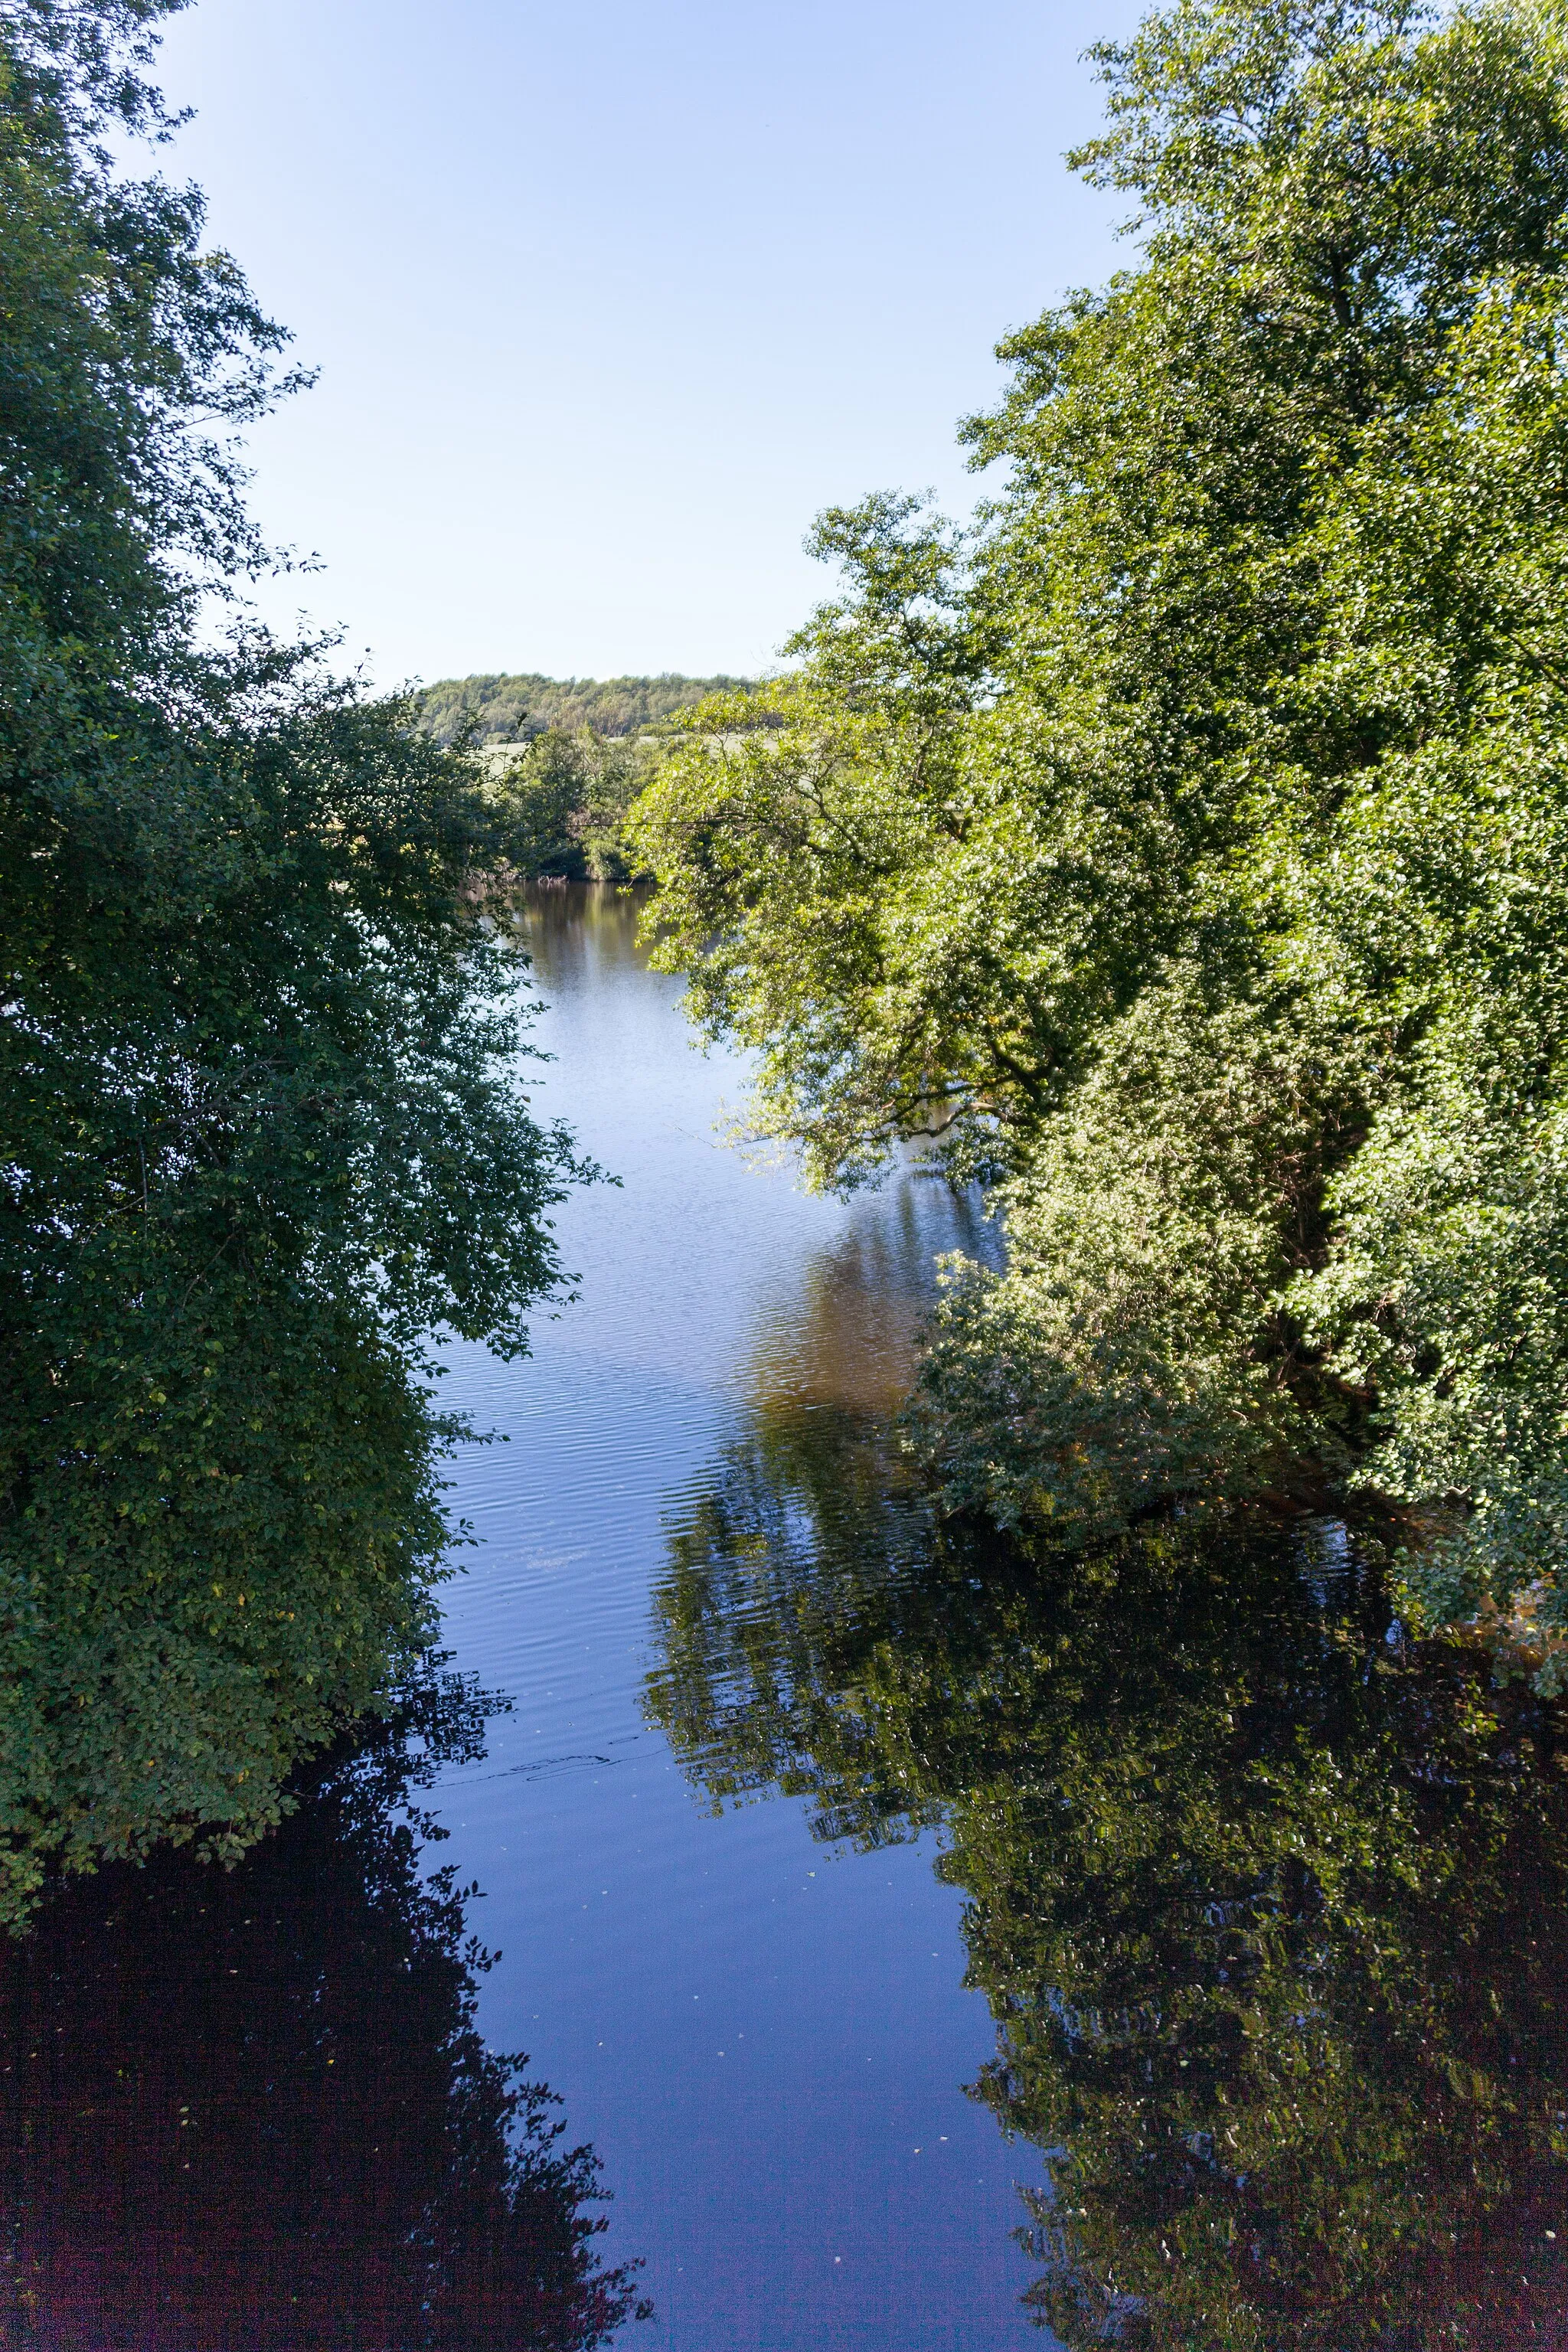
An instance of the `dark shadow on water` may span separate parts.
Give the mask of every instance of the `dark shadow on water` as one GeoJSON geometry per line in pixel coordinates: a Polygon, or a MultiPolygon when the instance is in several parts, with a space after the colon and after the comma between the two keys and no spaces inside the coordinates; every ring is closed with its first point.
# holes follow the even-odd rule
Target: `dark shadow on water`
{"type": "Polygon", "coordinates": [[[0,2343],[71,2352],[414,2352],[416,2347],[589,2347],[605,2343],[635,2307],[630,2275],[599,2266],[595,2158],[565,2145],[552,2095],[524,2076],[525,2060],[489,2051],[475,2027],[477,1977],[490,1964],[466,1921],[473,1894],[421,1860],[431,1828],[407,1802],[436,1765],[482,1755],[485,1705],[453,1679],[369,1750],[331,1759],[310,1779],[293,1817],[232,1872],[169,1853],[58,1888],[25,1941],[0,1945],[0,2057],[5,2150],[0,2181],[0,2343]]]}
{"type": "Polygon", "coordinates": [[[997,2057],[973,2090],[1004,2128],[1045,2150],[1053,2188],[1020,2232],[1036,2269],[1026,2301],[1063,2343],[1222,2352],[1502,2352],[1568,2346],[1568,1765],[1564,1719],[1460,1646],[1392,1642],[1378,1543],[1370,1530],[1198,1511],[1142,1529],[1093,1560],[1030,1559],[936,1520],[882,1425],[867,1416],[778,1402],[669,1510],[670,1565],[656,1597],[657,1658],[646,1700],[697,1788],[718,1806],[777,1788],[807,1797],[818,1836],[871,1845],[937,1827],[942,1875],[965,1891],[969,1981],[987,1994],[998,2024],[997,2057]]]}
{"type": "Polygon", "coordinates": [[[937,1301],[937,1262],[955,1252],[995,1265],[1001,1253],[998,1228],[985,1217],[977,1191],[956,1193],[931,1166],[906,1161],[834,1242],[814,1253],[792,1289],[786,1312],[760,1332],[752,1353],[750,1383],[764,1414],[822,1404],[890,1415],[897,1411],[909,1387],[920,1332],[937,1301]]]}
{"type": "Polygon", "coordinates": [[[519,890],[515,918],[541,982],[548,992],[579,986],[604,970],[647,970],[647,954],[637,937],[640,919],[651,895],[650,886],[584,882],[531,883],[519,890]]]}

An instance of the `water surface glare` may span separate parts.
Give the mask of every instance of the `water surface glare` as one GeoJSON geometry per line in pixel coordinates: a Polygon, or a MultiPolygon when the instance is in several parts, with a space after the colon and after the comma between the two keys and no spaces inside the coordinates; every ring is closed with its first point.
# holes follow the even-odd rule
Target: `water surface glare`
{"type": "Polygon", "coordinates": [[[481,1992],[481,2029],[498,2048],[523,2047],[605,2164],[611,2261],[643,2254],[658,2321],[633,2336],[679,2352],[798,2352],[861,2345],[899,2352],[974,2352],[1039,2340],[1016,2301],[1031,2273],[1010,2234],[1022,2217],[1015,2183],[1042,2173],[1035,2150],[1008,2143],[963,2092],[995,2046],[984,1999],[963,1990],[959,1894],[933,1878],[931,1839],[858,1852],[813,1838],[802,1803],[778,1796],[716,1815],[705,1808],[643,1710],[657,1591],[679,1540],[767,1415],[874,1416],[897,1401],[938,1253],[984,1239],[943,1185],[911,1175],[847,1206],[802,1194],[785,1170],[752,1166],[714,1131],[743,1089],[740,1066],[690,1047],[674,982],[647,971],[626,898],[578,885],[532,895],[528,925],[544,1014],[534,1037],[552,1053],[535,1099],[622,1181],[574,1198],[559,1214],[564,1262],[582,1276],[580,1302],[536,1327],[531,1360],[503,1367],[476,1349],[454,1354],[447,1399],[508,1442],[464,1449],[452,1497],[478,1541],[447,1600],[447,1637],[459,1664],[513,1698],[482,1759],[445,1777],[435,1800],[452,1842],[437,1851],[484,1890],[474,1925],[504,1955],[481,1992]]]}

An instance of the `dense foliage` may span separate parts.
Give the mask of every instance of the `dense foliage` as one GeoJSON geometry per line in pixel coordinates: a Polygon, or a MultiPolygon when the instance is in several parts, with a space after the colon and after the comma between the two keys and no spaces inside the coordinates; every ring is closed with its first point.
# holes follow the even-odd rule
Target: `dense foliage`
{"type": "Polygon", "coordinates": [[[473,746],[489,779],[490,798],[512,870],[530,878],[624,881],[646,877],[647,869],[627,834],[627,812],[655,774],[669,721],[714,693],[744,691],[750,681],[724,677],[690,678],[673,673],[652,677],[554,680],[534,674],[475,677],[435,684],[416,698],[421,724],[440,744],[473,746]]]}
{"type": "Polygon", "coordinates": [[[743,689],[751,681],[724,676],[698,678],[668,672],[656,677],[623,677],[606,680],[550,678],[539,674],[486,674],[437,682],[418,695],[422,722],[439,741],[447,744],[468,736],[479,742],[512,743],[528,740],[550,729],[573,736],[586,727],[597,736],[614,738],[637,734],[716,692],[743,689]]]}
{"type": "Polygon", "coordinates": [[[218,1873],[166,1849],[140,1869],[121,1864],[55,1893],[29,1935],[0,1950],[0,2343],[12,2347],[157,2346],[163,2352],[589,2352],[641,2311],[629,2266],[608,2270],[596,2259],[598,2165],[588,2147],[566,2146],[554,2096],[481,2038],[478,1978],[488,1968],[451,1867],[431,1869],[430,1824],[408,1802],[435,1769],[482,1754],[484,1707],[470,1692],[437,1685],[386,1736],[310,1770],[305,1805],[237,1870],[218,1873]]]}
{"type": "Polygon", "coordinates": [[[245,517],[231,434],[264,407],[281,333],[258,313],[233,262],[202,251],[197,194],[113,171],[101,141],[159,118],[140,68],[163,0],[0,6],[0,1918],[25,1908],[51,1852],[76,1867],[174,1834],[232,1853],[277,1817],[282,1780],[303,1749],[382,1696],[427,1640],[431,1586],[447,1538],[434,1466],[443,1429],[421,1371],[434,1326],[521,1349],[521,1314],[557,1276],[546,1213],[574,1170],[565,1138],[534,1124],[515,1083],[517,969],[483,919],[482,877],[505,853],[478,772],[431,742],[406,705],[365,703],[302,652],[249,630],[235,598],[264,555],[245,517]],[[200,625],[228,597],[227,636],[200,625]]]}
{"type": "Polygon", "coordinates": [[[1046,2157],[1050,2195],[1030,2194],[1023,2240],[1038,2270],[1025,2300],[1064,2345],[1180,2352],[1479,2352],[1560,2341],[1568,2253],[1560,2217],[1568,2174],[1568,2046],[1561,1999],[1568,1902],[1568,1829],[1562,1713],[1513,1683],[1500,1691],[1477,1643],[1391,1646],[1375,1541],[1320,1519],[1284,1524],[1247,1506],[1194,1507],[1086,1554],[1024,1554],[934,1511],[863,1423],[773,1405],[675,1508],[648,1708],[716,1807],[773,1785],[808,1798],[816,1835],[871,1847],[936,1828],[942,1877],[964,1890],[969,1981],[991,2000],[999,2043],[973,2094],[1046,2157]]]}
{"type": "Polygon", "coordinates": [[[626,832],[629,810],[654,776],[663,749],[660,740],[603,736],[585,726],[572,733],[552,727],[513,748],[485,747],[478,753],[489,770],[489,796],[513,870],[526,877],[621,882],[647,877],[626,832]]]}
{"type": "Polygon", "coordinates": [[[759,1124],[796,1140],[818,1181],[858,1181],[914,1132],[937,1134],[955,1172],[1002,1180],[1011,1255],[1004,1277],[957,1269],[915,1417],[952,1500],[1079,1541],[1176,1492],[1267,1487],[1345,1465],[1411,1510],[1410,1608],[1435,1620],[1500,1612],[1547,1653],[1568,1617],[1568,1203],[1564,1171],[1568,399],[1563,367],[1568,98],[1558,14],[1502,0],[1434,14],[1377,0],[1181,0],[1100,58],[1110,120],[1079,165],[1138,205],[1142,263],[1010,339],[1008,394],[967,436],[1003,484],[967,537],[886,496],[825,518],[819,540],[848,582],[795,641],[800,667],[755,695],[714,699],[638,807],[670,967],[690,967],[695,1017],[760,1049],[759,1124]]]}

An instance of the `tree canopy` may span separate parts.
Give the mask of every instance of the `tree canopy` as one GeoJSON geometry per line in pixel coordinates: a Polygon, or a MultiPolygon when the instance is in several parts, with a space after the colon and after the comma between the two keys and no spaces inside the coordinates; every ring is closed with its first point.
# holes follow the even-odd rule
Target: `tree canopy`
{"type": "Polygon", "coordinates": [[[1180,0],[1098,57],[1108,121],[1074,161],[1135,205],[1139,262],[1006,341],[1007,392],[964,436],[999,486],[967,533],[887,494],[823,518],[818,543],[846,583],[794,640],[796,671],[706,705],[634,813],[638,841],[664,885],[654,918],[700,1026],[758,1050],[757,1124],[795,1142],[819,1183],[865,1181],[912,1135],[935,1136],[955,1176],[1000,1181],[1011,1255],[1003,1277],[958,1268],[926,1370],[915,1423],[951,1500],[1074,1543],[1197,1487],[1242,1493],[1352,1471],[1411,1510],[1407,1606],[1436,1620],[1494,1611],[1549,1653],[1568,1613],[1563,1390],[1568,1361],[1560,1132],[1568,978],[1563,872],[1564,223],[1568,194],[1563,28],[1555,11],[1496,0],[1439,11],[1328,0],[1180,0]]]}
{"type": "Polygon", "coordinates": [[[478,743],[525,742],[552,728],[571,736],[586,728],[602,737],[631,736],[683,710],[713,693],[745,688],[752,681],[725,676],[689,677],[675,673],[598,680],[588,678],[553,679],[539,674],[479,674],[462,679],[438,681],[419,692],[418,702],[423,725],[442,743],[454,742],[468,730],[478,743]]]}
{"type": "Polygon", "coordinates": [[[579,1171],[565,1136],[531,1119],[518,1077],[518,961],[484,918],[484,878],[505,851],[478,771],[434,744],[407,702],[371,702],[331,677],[321,648],[276,644],[246,618],[244,587],[268,556],[245,512],[235,435],[293,381],[274,367],[287,338],[258,309],[235,263],[203,247],[199,194],[115,169],[106,142],[162,120],[143,71],[160,0],[35,0],[0,12],[0,1917],[26,1907],[51,1853],[78,1867],[172,1834],[232,1853],[277,1818],[284,1779],[302,1751],[386,1694],[429,1638],[432,1586],[449,1540],[435,1467],[445,1431],[425,1377],[437,1328],[521,1349],[525,1308],[559,1281],[547,1213],[579,1171]]]}

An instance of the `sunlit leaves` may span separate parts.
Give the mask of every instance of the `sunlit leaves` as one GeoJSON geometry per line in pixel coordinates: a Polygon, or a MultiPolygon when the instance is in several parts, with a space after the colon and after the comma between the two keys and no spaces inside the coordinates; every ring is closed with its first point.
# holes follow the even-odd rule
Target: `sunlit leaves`
{"type": "Polygon", "coordinates": [[[1568,114],[1557,16],[1502,1],[1447,15],[1329,0],[1179,0],[1100,58],[1110,121],[1079,163],[1141,205],[1138,266],[1010,337],[1003,401],[964,429],[980,462],[1007,469],[975,532],[959,540],[889,497],[826,519],[822,547],[847,569],[847,591],[794,641],[802,667],[760,697],[720,706],[644,806],[670,958],[690,970],[693,1013],[760,1050],[759,1124],[795,1140],[818,1181],[858,1181],[911,1133],[939,1132],[957,1173],[1007,1177],[1010,1269],[959,1276],[941,1314],[916,1420],[950,1497],[1075,1543],[1164,1495],[1342,1469],[1359,1449],[1363,1476],[1448,1525],[1408,1571],[1428,1615],[1495,1608],[1533,1637],[1554,1627],[1568,1478],[1558,1135],[1568,1013],[1568,401],[1562,364],[1568,114]]]}

